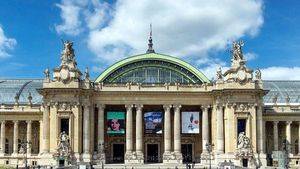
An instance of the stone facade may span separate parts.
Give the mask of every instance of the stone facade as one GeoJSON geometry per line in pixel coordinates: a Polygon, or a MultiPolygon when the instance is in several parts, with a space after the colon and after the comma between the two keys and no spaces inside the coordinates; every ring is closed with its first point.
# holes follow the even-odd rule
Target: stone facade
{"type": "MultiPolygon", "coordinates": [[[[29,165],[48,165],[57,166],[63,161],[64,165],[91,164],[96,166],[111,167],[133,166],[143,168],[156,167],[151,162],[162,168],[167,167],[184,167],[185,162],[193,163],[199,167],[217,166],[224,162],[231,162],[237,166],[246,166],[250,168],[264,168],[268,165],[276,165],[271,156],[274,151],[283,150],[282,144],[285,139],[290,145],[290,166],[299,167],[300,153],[299,141],[300,137],[300,103],[291,103],[288,98],[284,104],[278,103],[275,95],[272,103],[265,103],[263,99],[268,92],[264,87],[260,71],[253,71],[246,66],[242,51],[243,42],[234,43],[232,51],[232,63],[231,68],[223,73],[221,69],[217,70],[216,81],[208,81],[204,80],[200,83],[130,83],[107,83],[103,80],[90,80],[88,69],[83,73],[77,68],[74,51],[72,47],[73,43],[66,41],[61,56],[61,65],[53,70],[53,80],[50,76],[50,72],[47,68],[44,73],[45,77],[40,88],[35,88],[42,97],[41,103],[33,103],[34,96],[28,95],[27,103],[20,103],[18,94],[14,99],[14,103],[3,103],[0,108],[1,133],[0,146],[0,163],[10,165],[24,165],[25,154],[29,165]],[[107,135],[107,111],[120,111],[125,112],[126,132],[122,135],[107,135]],[[163,112],[163,121],[162,134],[145,134],[144,113],[153,110],[163,112]],[[199,119],[200,132],[195,134],[188,134],[182,133],[182,115],[184,111],[199,111],[199,119]],[[61,152],[62,141],[67,142],[67,155],[61,156],[56,152],[61,152]],[[148,153],[154,149],[157,151],[157,157],[151,159],[148,153]],[[20,153],[20,148],[23,143],[27,144],[27,151],[20,153]],[[120,160],[116,158],[116,152],[123,154],[120,160]],[[66,134],[68,139],[62,139],[62,131],[66,134]],[[238,137],[241,132],[246,134],[242,137],[238,137]],[[241,123],[245,127],[240,127],[241,123]],[[120,150],[115,150],[116,146],[120,150]]],[[[153,60],[157,57],[154,51],[138,57],[144,57],[148,60],[153,60]]],[[[130,64],[141,60],[133,58],[130,64]]],[[[171,62],[166,55],[164,62],[171,62]]],[[[195,68],[186,69],[192,72],[195,68]]],[[[110,74],[117,70],[112,69],[110,74]]],[[[182,65],[176,62],[177,66],[182,65]]]]}

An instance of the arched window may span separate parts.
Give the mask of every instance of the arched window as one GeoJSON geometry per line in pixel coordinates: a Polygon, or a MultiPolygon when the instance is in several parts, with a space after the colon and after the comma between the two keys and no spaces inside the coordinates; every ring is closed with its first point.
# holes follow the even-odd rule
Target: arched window
{"type": "Polygon", "coordinates": [[[146,54],[134,56],[120,61],[106,69],[94,82],[100,82],[108,84],[111,83],[128,83],[155,84],[173,83],[190,84],[201,84],[210,82],[206,76],[197,69],[191,65],[177,58],[166,55],[159,54],[155,53],[146,54]]]}

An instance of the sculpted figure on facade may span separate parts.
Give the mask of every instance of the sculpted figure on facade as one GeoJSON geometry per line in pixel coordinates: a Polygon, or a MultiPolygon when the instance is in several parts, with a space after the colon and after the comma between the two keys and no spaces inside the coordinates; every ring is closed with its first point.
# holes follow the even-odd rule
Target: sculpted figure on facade
{"type": "Polygon", "coordinates": [[[246,136],[244,132],[240,132],[242,133],[239,133],[238,140],[238,149],[246,149],[251,147],[250,139],[246,136]]]}
{"type": "Polygon", "coordinates": [[[68,135],[63,131],[64,132],[61,132],[59,137],[58,142],[57,148],[55,154],[53,156],[54,158],[61,159],[69,160],[71,157],[71,153],[70,140],[68,135]]]}
{"type": "Polygon", "coordinates": [[[240,42],[233,42],[232,51],[231,49],[233,56],[233,60],[238,61],[243,61],[244,59],[242,51],[242,48],[244,45],[243,41],[238,41],[240,42]]]}
{"type": "Polygon", "coordinates": [[[256,80],[261,80],[261,70],[259,69],[258,68],[255,72],[255,76],[256,80]]]}
{"type": "Polygon", "coordinates": [[[71,62],[75,63],[74,56],[75,56],[73,46],[73,42],[67,41],[63,41],[63,44],[64,48],[61,55],[61,65],[63,65],[67,64],[71,62]]]}
{"type": "Polygon", "coordinates": [[[44,72],[45,78],[46,79],[50,79],[50,72],[48,68],[46,68],[44,72]]]}
{"type": "Polygon", "coordinates": [[[217,82],[218,81],[222,81],[223,79],[222,71],[221,67],[219,67],[216,73],[217,82]]]}

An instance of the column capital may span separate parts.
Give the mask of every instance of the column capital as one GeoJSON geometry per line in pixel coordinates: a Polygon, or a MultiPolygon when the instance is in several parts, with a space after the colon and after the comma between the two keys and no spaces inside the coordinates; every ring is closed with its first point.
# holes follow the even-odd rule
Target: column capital
{"type": "Polygon", "coordinates": [[[170,110],[172,107],[172,105],[166,104],[164,105],[163,106],[164,110],[166,111],[170,111],[170,110]]]}
{"type": "Polygon", "coordinates": [[[126,104],[125,107],[127,111],[129,110],[133,110],[131,109],[135,106],[132,104],[126,104]]]}
{"type": "Polygon", "coordinates": [[[286,121],[286,123],[285,121],[286,125],[292,125],[290,124],[294,121],[286,121]]]}
{"type": "Polygon", "coordinates": [[[13,120],[14,125],[15,124],[18,124],[19,122],[19,120],[13,120]]]}
{"type": "Polygon", "coordinates": [[[215,105],[216,109],[220,109],[224,107],[224,104],[220,103],[218,103],[215,105]]]}
{"type": "Polygon", "coordinates": [[[175,104],[174,103],[173,108],[179,108],[179,109],[183,106],[180,104],[175,104]]]}
{"type": "Polygon", "coordinates": [[[32,120],[26,120],[27,125],[28,124],[32,124],[32,120]]]}
{"type": "Polygon", "coordinates": [[[97,103],[96,106],[98,109],[105,109],[106,104],[105,106],[105,104],[97,103]]]}
{"type": "Polygon", "coordinates": [[[83,103],[81,104],[85,107],[84,108],[86,107],[90,107],[92,105],[89,103],[83,103]]]}
{"type": "Polygon", "coordinates": [[[211,107],[211,105],[201,105],[200,108],[204,111],[206,109],[212,108],[211,107]]]}
{"type": "Polygon", "coordinates": [[[134,106],[137,110],[141,110],[143,108],[143,104],[135,104],[134,106]]]}
{"type": "Polygon", "coordinates": [[[2,124],[6,124],[6,120],[1,120],[0,123],[2,124]]]}
{"type": "Polygon", "coordinates": [[[273,121],[274,126],[275,125],[278,125],[279,121],[273,121]]]}

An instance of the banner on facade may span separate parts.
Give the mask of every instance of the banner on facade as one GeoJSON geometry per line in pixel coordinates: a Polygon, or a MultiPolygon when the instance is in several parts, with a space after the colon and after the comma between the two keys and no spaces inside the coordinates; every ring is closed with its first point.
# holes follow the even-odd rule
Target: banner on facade
{"type": "Polygon", "coordinates": [[[199,112],[182,112],[182,133],[199,133],[199,112]]]}
{"type": "Polygon", "coordinates": [[[107,112],[107,133],[110,134],[125,134],[125,112],[107,112]]]}
{"type": "Polygon", "coordinates": [[[145,132],[145,133],[150,134],[161,134],[162,132],[162,112],[148,112],[144,113],[145,132]]]}

